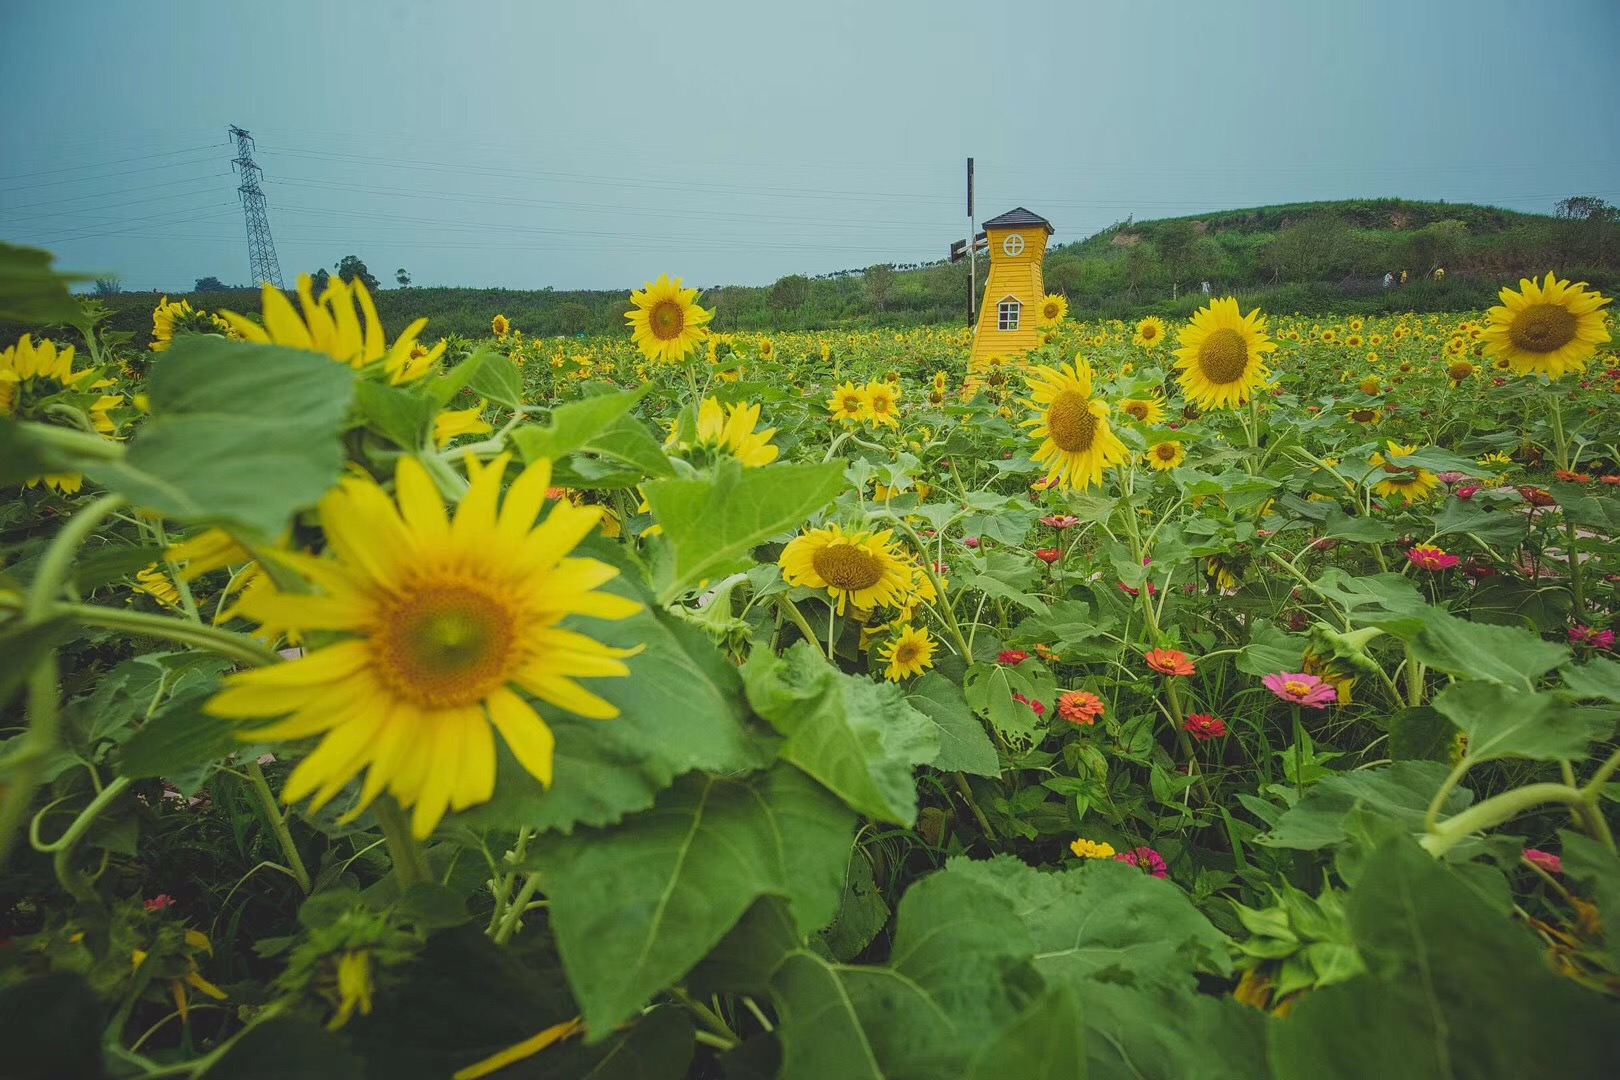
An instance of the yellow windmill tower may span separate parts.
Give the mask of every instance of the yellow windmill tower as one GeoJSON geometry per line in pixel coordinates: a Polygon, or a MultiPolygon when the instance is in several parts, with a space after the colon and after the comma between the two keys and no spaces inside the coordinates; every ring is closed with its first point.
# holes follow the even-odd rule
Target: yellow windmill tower
{"type": "Polygon", "coordinates": [[[982,223],[991,262],[973,342],[971,360],[976,361],[995,353],[1008,358],[1030,350],[1039,343],[1038,314],[1044,291],[1042,268],[1048,236],[1054,232],[1051,223],[1022,206],[982,223]]]}

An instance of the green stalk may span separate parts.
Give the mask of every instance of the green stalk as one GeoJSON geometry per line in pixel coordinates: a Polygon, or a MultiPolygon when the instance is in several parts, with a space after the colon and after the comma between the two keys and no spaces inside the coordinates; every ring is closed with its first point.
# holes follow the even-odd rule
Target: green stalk
{"type": "Polygon", "coordinates": [[[73,858],[78,845],[101,812],[129,787],[131,780],[119,776],[111,782],[84,808],[64,833],[49,845],[38,845],[40,851],[54,853],[53,866],[59,881],[69,893],[82,902],[96,903],[99,898],[91,884],[73,865],[73,858]]]}
{"type": "Polygon", "coordinates": [[[513,937],[533,895],[537,890],[541,881],[541,874],[536,871],[527,874],[523,884],[507,909],[493,938],[496,944],[505,945],[513,937]]]}
{"type": "Polygon", "coordinates": [[[294,878],[306,896],[312,891],[312,884],[309,874],[295,845],[287,823],[286,816],[269,786],[262,769],[257,760],[248,763],[245,769],[250,786],[254,791],[269,821],[294,878]]]}
{"type": "Polygon", "coordinates": [[[1427,833],[1420,841],[1424,848],[1437,857],[1442,855],[1471,835],[1505,823],[1524,812],[1549,803],[1559,803],[1573,807],[1584,804],[1586,797],[1582,790],[1559,783],[1537,783],[1510,790],[1479,803],[1448,819],[1427,833]]]}
{"type": "Polygon", "coordinates": [[[213,652],[247,666],[268,666],[282,661],[277,653],[248,636],[198,623],[152,614],[87,604],[57,604],[53,610],[85,625],[124,631],[132,635],[161,639],[213,652]]]}
{"type": "Polygon", "coordinates": [[[393,870],[402,892],[412,885],[430,881],[431,875],[424,850],[413,834],[403,810],[391,794],[383,793],[372,805],[373,812],[380,824],[393,864],[393,870]]]}

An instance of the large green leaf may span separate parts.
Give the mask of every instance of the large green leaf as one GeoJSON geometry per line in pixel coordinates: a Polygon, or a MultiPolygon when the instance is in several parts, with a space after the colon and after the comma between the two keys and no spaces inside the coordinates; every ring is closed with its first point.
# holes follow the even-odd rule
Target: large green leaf
{"type": "Polygon", "coordinates": [[[391,386],[370,380],[359,380],[356,385],[356,403],[359,414],[367,427],[409,452],[427,445],[436,406],[432,399],[411,389],[391,386]]]}
{"type": "Polygon", "coordinates": [[[1238,670],[1258,677],[1279,672],[1296,672],[1300,670],[1303,655],[1308,639],[1303,635],[1288,634],[1264,619],[1255,619],[1252,625],[1250,640],[1239,652],[1236,662],[1238,670]]]}
{"type": "Polygon", "coordinates": [[[1595,658],[1584,664],[1565,666],[1561,672],[1565,686],[1569,692],[1583,698],[1601,698],[1620,704],[1620,663],[1602,658],[1595,658]]]}
{"type": "MultiPolygon", "coordinates": [[[[1270,832],[1256,837],[1259,843],[1275,847],[1313,850],[1332,846],[1347,839],[1346,820],[1353,810],[1363,807],[1415,831],[1422,829],[1428,806],[1449,771],[1443,763],[1428,761],[1401,761],[1394,764],[1332,775],[1309,789],[1304,798],[1282,815],[1270,832]]],[[[1472,793],[1461,787],[1453,790],[1442,807],[1447,814],[1455,814],[1470,805],[1472,793]]]]}
{"type": "Polygon", "coordinates": [[[1566,646],[1546,642],[1530,631],[1517,627],[1470,622],[1435,608],[1425,612],[1421,628],[1409,642],[1414,657],[1431,667],[1449,674],[1532,690],[1538,677],[1569,660],[1571,653],[1566,646]]]}
{"type": "Polygon", "coordinates": [[[1397,574],[1353,575],[1337,567],[1329,567],[1311,586],[1312,590],[1339,605],[1353,620],[1364,625],[1377,625],[1393,631],[1403,625],[1415,628],[1429,609],[1428,603],[1411,582],[1397,574]]]}
{"type": "Polygon", "coordinates": [[[86,467],[91,478],[142,506],[186,522],[240,525],[266,538],[280,534],[292,512],[313,505],[337,481],[344,460],[339,440],[353,395],[354,373],[350,368],[318,354],[293,349],[238,343],[210,335],[185,335],[154,366],[147,384],[152,416],[139,429],[122,460],[86,467]]]}
{"type": "Polygon", "coordinates": [[[198,1076],[218,1080],[281,1080],[294,1076],[304,1080],[346,1080],[364,1074],[363,1063],[337,1035],[308,1020],[290,1016],[276,1016],[247,1030],[221,1057],[212,1060],[198,1076]]]}
{"type": "Polygon", "coordinates": [[[940,735],[933,721],[909,705],[899,687],[843,674],[825,661],[812,644],[800,641],[779,658],[766,649],[755,649],[743,671],[749,703],[787,738],[779,756],[805,770],[857,811],[875,819],[908,827],[915,819],[918,805],[913,766],[935,760],[940,752],[940,735]]]}
{"type": "Polygon", "coordinates": [[[1087,1080],[1266,1080],[1271,1074],[1266,1058],[1266,1015],[1226,997],[1217,997],[1162,985],[1139,987],[1098,980],[1078,986],[1080,1010],[1086,1026],[1087,1080]]]}
{"type": "Polygon", "coordinates": [[[675,554],[666,581],[660,582],[659,597],[665,602],[707,579],[716,579],[741,566],[745,555],[754,546],[793,527],[833,498],[843,484],[841,463],[783,464],[745,470],[733,460],[718,462],[711,476],[689,479],[666,479],[649,482],[642,489],[675,554]]]}
{"type": "Polygon", "coordinates": [[[1613,709],[1570,705],[1551,694],[1530,692],[1493,682],[1455,682],[1435,697],[1433,707],[1468,735],[1467,757],[1479,761],[1514,757],[1538,760],[1577,760],[1584,756],[1589,743],[1609,735],[1619,714],[1613,709]]]}
{"type": "Polygon", "coordinates": [[[1528,520],[1524,515],[1501,509],[1494,509],[1482,503],[1451,498],[1434,518],[1435,538],[1457,534],[1467,535],[1488,546],[1502,552],[1507,552],[1517,547],[1527,534],[1529,526],[1528,520]]]}
{"type": "Polygon", "coordinates": [[[594,1041],[634,1014],[651,996],[681,978],[717,944],[759,896],[774,895],[788,899],[801,936],[832,920],[841,894],[854,818],[830,793],[795,769],[782,765],[742,781],[693,774],[662,795],[657,805],[609,830],[580,830],[573,835],[544,837],[530,852],[530,864],[541,870],[554,930],[569,979],[594,1041]]]}
{"type": "Polygon", "coordinates": [[[515,364],[507,356],[497,354],[487,357],[468,381],[467,388],[481,397],[513,410],[521,406],[523,401],[521,376],[515,364]]]}
{"type": "Polygon", "coordinates": [[[928,764],[943,771],[990,777],[1000,774],[999,757],[981,721],[974,716],[957,685],[937,673],[929,672],[915,682],[906,698],[907,703],[931,720],[938,732],[939,751],[928,764]]]}
{"type": "Polygon", "coordinates": [[[1138,985],[1164,983],[1192,988],[1196,970],[1228,971],[1227,940],[1192,904],[1185,893],[1168,881],[1156,879],[1129,865],[1111,861],[1089,861],[1074,869],[1053,873],[1036,870],[1007,854],[983,862],[957,857],[948,862],[946,874],[995,890],[1011,902],[1018,921],[1029,930],[1036,950],[1035,966],[1048,980],[1074,982],[1106,973],[1108,978],[1138,985]]]}
{"type": "Polygon", "coordinates": [[[1404,836],[1383,843],[1365,867],[1346,907],[1354,942],[1367,964],[1368,973],[1304,996],[1286,1020],[1272,1024],[1272,1058],[1278,1080],[1410,1080],[1601,1076],[1613,1071],[1614,1002],[1552,973],[1535,939],[1404,836]]]}
{"type": "Polygon", "coordinates": [[[1561,857],[1564,870],[1568,877],[1583,886],[1578,892],[1595,905],[1602,930],[1602,953],[1607,957],[1611,971],[1620,971],[1620,858],[1601,843],[1576,832],[1566,830],[1559,833],[1563,845],[1561,857]]]}
{"type": "Polygon", "coordinates": [[[244,744],[235,738],[235,725],[204,714],[202,708],[213,692],[211,688],[198,687],[174,697],[124,743],[120,753],[119,774],[131,778],[170,777],[197,766],[217,761],[242,748],[244,744]]]}
{"type": "Polygon", "coordinates": [[[82,974],[60,971],[29,978],[21,978],[0,989],[0,1038],[5,1048],[3,1074],[12,1080],[56,1080],[69,1077],[95,1078],[105,1075],[100,1033],[106,1021],[102,1005],[82,974]]]}
{"type": "Polygon", "coordinates": [[[966,701],[977,713],[988,718],[1007,744],[1015,748],[1026,748],[1034,744],[1046,730],[1046,722],[1027,702],[1017,700],[1013,695],[1020,694],[1029,702],[1038,702],[1047,707],[1052,706],[1056,696],[1056,682],[1049,670],[1031,661],[1016,665],[982,662],[971,665],[965,675],[963,687],[966,701]]]}
{"type": "Polygon", "coordinates": [[[0,243],[0,323],[28,326],[77,324],[85,314],[80,304],[68,291],[72,283],[89,279],[85,274],[61,274],[50,267],[54,257],[46,251],[0,243]]]}
{"type": "MultiPolygon", "coordinates": [[[[602,826],[652,805],[656,796],[678,776],[693,770],[738,771],[758,767],[770,759],[769,739],[749,729],[738,672],[698,629],[651,609],[619,621],[578,620],[575,628],[595,639],[616,646],[643,646],[643,651],[628,660],[631,677],[589,680],[589,689],[620,708],[620,716],[610,720],[583,719],[538,705],[556,737],[553,787],[545,789],[503,751],[494,800],[465,812],[459,819],[468,824],[570,830],[577,824],[602,826]]],[[[646,600],[627,575],[610,583],[604,589],[646,600]]]]}
{"type": "Polygon", "coordinates": [[[589,440],[610,428],[634,406],[649,390],[649,385],[637,391],[600,394],[558,406],[552,410],[548,425],[523,425],[512,433],[511,438],[527,462],[542,458],[556,460],[584,446],[589,440]]]}
{"type": "Polygon", "coordinates": [[[993,1041],[985,1045],[974,1060],[969,1080],[1007,1080],[1010,1076],[1022,1080],[1087,1080],[1085,1027],[1077,995],[1070,985],[1060,985],[1049,990],[993,1041]]]}
{"type": "Polygon", "coordinates": [[[871,861],[858,845],[851,854],[842,897],[835,920],[823,931],[822,939],[833,956],[842,961],[851,960],[867,948],[887,924],[891,915],[889,906],[875,883],[871,861]]]}

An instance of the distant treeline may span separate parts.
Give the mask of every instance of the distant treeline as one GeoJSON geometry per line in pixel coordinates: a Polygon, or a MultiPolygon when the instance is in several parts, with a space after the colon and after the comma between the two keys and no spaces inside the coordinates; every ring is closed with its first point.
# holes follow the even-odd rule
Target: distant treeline
{"type": "MultiPolygon", "coordinates": [[[[1174,219],[1120,222],[1087,240],[1052,247],[1044,264],[1047,290],[1068,296],[1072,318],[1134,318],[1150,313],[1180,316],[1203,302],[1202,281],[1217,295],[1233,294],[1276,312],[1331,314],[1483,309],[1495,302],[1496,290],[1524,275],[1553,270],[1613,294],[1620,283],[1620,211],[1596,198],[1572,198],[1561,202],[1556,216],[1531,215],[1482,206],[1383,199],[1284,205],[1174,219]],[[1398,283],[1386,288],[1386,273],[1398,283]]],[[[943,263],[904,269],[886,265],[815,278],[793,274],[767,286],[723,286],[704,290],[701,302],[715,311],[714,328],[722,330],[781,330],[913,325],[965,321],[968,266],[943,263]]],[[[422,316],[430,319],[429,335],[485,336],[496,313],[527,334],[549,336],[622,332],[628,292],[402,287],[378,291],[378,311],[391,332],[422,316]]],[[[132,332],[143,345],[150,330],[151,295],[118,294],[102,298],[114,311],[113,328],[132,332]]],[[[250,291],[192,293],[194,306],[257,312],[258,296],[250,291]]]]}

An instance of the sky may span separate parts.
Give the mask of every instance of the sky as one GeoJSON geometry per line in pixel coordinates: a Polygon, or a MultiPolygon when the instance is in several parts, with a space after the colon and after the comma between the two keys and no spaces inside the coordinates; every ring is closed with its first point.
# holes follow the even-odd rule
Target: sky
{"type": "Polygon", "coordinates": [[[702,287],[938,259],[966,232],[965,158],[976,158],[978,220],[1023,205],[1054,222],[1054,244],[1082,239],[1115,222],[1293,201],[1380,196],[1477,202],[1542,213],[1571,193],[1620,200],[1620,87],[1611,64],[1620,39],[1620,2],[1583,0],[1536,6],[1490,0],[1189,0],[969,3],[958,0],[722,0],[680,5],[634,0],[393,0],[281,0],[267,4],[142,0],[0,1],[0,29],[9,43],[0,106],[0,240],[52,249],[61,267],[117,275],[127,290],[186,291],[201,276],[248,282],[247,246],[227,126],[252,132],[280,266],[289,287],[295,276],[357,253],[386,285],[403,266],[417,285],[630,289],[665,272],[702,287]]]}

